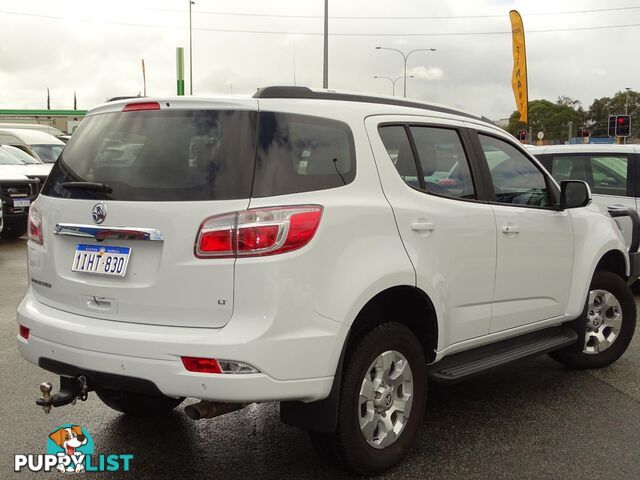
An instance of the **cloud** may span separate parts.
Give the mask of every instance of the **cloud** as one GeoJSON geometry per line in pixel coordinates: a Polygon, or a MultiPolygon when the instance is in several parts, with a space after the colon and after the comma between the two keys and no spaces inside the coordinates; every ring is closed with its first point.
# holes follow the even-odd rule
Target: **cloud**
{"type": "MultiPolygon", "coordinates": [[[[329,88],[385,94],[391,93],[391,85],[373,76],[399,77],[403,72],[403,59],[398,52],[375,50],[377,45],[404,50],[435,48],[436,52],[417,52],[408,59],[408,73],[416,77],[407,82],[407,96],[457,106],[495,119],[507,117],[515,108],[511,84],[512,58],[508,11],[516,7],[522,12],[527,34],[530,98],[554,99],[563,94],[581,100],[586,108],[594,98],[610,95],[628,85],[616,83],[640,77],[640,63],[628,60],[635,58],[638,28],[532,33],[541,30],[640,23],[640,10],[573,15],[526,15],[571,10],[586,10],[607,8],[597,0],[583,0],[568,6],[556,0],[459,0],[451,3],[432,0],[406,0],[392,4],[382,0],[351,0],[347,2],[329,1],[329,88]],[[507,32],[502,34],[450,35],[457,32],[507,32]],[[455,17],[471,15],[482,17],[437,19],[419,18],[433,16],[455,17]]],[[[135,95],[142,90],[141,58],[145,58],[148,95],[167,96],[176,93],[175,47],[185,46],[187,91],[189,83],[187,3],[173,0],[98,1],[2,0],[0,15],[3,37],[12,41],[0,43],[0,108],[43,108],[47,86],[51,88],[53,108],[71,108],[74,89],[78,92],[79,108],[89,108],[112,96],[135,95]],[[20,12],[36,16],[8,15],[2,11],[20,12]]],[[[296,84],[322,87],[322,35],[296,35],[290,32],[322,33],[323,2],[236,0],[198,1],[193,8],[193,76],[194,94],[251,93],[265,85],[294,83],[294,49],[296,84]],[[279,16],[221,15],[212,11],[279,16]],[[286,34],[246,33],[251,30],[286,34]],[[289,15],[305,15],[313,18],[293,18],[289,15]],[[229,33],[202,29],[225,29],[229,33]]]]}
{"type": "Polygon", "coordinates": [[[440,80],[445,78],[445,75],[443,71],[440,67],[435,67],[431,66],[427,67],[423,66],[420,66],[409,69],[408,75],[412,75],[417,78],[430,81],[435,80],[440,80]]]}

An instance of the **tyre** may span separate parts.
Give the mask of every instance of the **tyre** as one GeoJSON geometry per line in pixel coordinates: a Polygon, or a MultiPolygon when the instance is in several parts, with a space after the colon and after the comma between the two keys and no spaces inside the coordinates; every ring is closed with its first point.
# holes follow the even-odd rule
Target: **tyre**
{"type": "Polygon", "coordinates": [[[633,337],[636,324],[636,304],[630,288],[622,278],[610,272],[602,271],[596,271],[592,280],[586,308],[583,315],[581,327],[585,329],[584,341],[581,337],[578,349],[570,347],[551,353],[551,357],[570,368],[577,369],[603,368],[613,363],[625,352],[633,337]]]}
{"type": "Polygon", "coordinates": [[[413,445],[423,421],[426,403],[426,362],[422,348],[416,336],[404,325],[397,323],[385,323],[373,329],[362,338],[352,350],[345,363],[338,405],[338,429],[332,433],[309,432],[312,443],[320,456],[356,474],[369,476],[381,473],[400,462],[413,445]]]}
{"type": "Polygon", "coordinates": [[[102,402],[111,408],[117,411],[128,415],[142,417],[156,416],[168,413],[180,404],[185,398],[176,398],[165,396],[157,396],[107,389],[97,388],[96,393],[102,402]]]}
{"type": "Polygon", "coordinates": [[[24,228],[8,228],[6,225],[0,234],[1,237],[5,239],[17,239],[26,234],[26,227],[24,228]]]}

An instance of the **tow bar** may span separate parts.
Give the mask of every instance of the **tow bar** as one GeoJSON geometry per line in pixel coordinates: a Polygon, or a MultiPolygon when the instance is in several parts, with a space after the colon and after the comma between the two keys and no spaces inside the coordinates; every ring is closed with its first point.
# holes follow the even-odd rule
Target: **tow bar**
{"type": "Polygon", "coordinates": [[[51,392],[53,388],[51,382],[45,382],[40,385],[40,390],[43,396],[36,400],[36,405],[41,406],[45,414],[50,413],[52,407],[58,407],[70,404],[75,404],[77,400],[86,401],[88,396],[89,388],[87,379],[83,374],[76,378],[63,376],[60,376],[60,391],[52,396],[51,392]]]}

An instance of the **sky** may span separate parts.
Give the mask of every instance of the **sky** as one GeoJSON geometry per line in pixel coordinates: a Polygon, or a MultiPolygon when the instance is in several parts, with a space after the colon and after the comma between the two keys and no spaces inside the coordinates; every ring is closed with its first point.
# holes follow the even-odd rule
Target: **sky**
{"type": "MultiPolygon", "coordinates": [[[[417,51],[408,57],[407,97],[453,106],[495,119],[507,118],[516,107],[511,88],[512,50],[508,11],[516,8],[522,15],[526,33],[530,100],[542,98],[554,100],[561,94],[580,100],[586,109],[596,97],[610,96],[627,86],[640,91],[640,62],[636,62],[640,37],[640,1],[636,0],[538,0],[534,1],[480,0],[394,0],[329,0],[329,89],[391,95],[391,82],[373,76],[402,77],[403,61],[400,53],[374,48],[378,46],[406,50],[436,48],[435,52],[417,51]]],[[[0,0],[0,108],[46,108],[46,88],[51,91],[51,109],[72,109],[75,90],[79,109],[88,109],[114,96],[135,95],[143,91],[141,59],[145,60],[148,96],[163,96],[176,94],[176,46],[185,47],[185,87],[189,94],[189,0],[0,0]]],[[[196,0],[192,6],[193,46],[193,95],[250,94],[257,88],[269,85],[304,85],[322,88],[323,0],[196,0]]],[[[396,83],[396,95],[402,95],[402,79],[396,83]]]]}

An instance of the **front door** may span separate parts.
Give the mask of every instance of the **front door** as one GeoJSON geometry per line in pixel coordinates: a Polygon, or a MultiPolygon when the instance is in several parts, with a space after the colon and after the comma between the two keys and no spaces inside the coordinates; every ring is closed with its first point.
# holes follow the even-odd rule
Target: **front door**
{"type": "Polygon", "coordinates": [[[569,214],[553,207],[555,202],[545,174],[539,164],[506,139],[479,132],[478,139],[485,158],[495,193],[492,204],[497,226],[497,266],[491,332],[496,332],[560,316],[564,314],[570,286],[573,260],[573,231],[569,214]]]}

